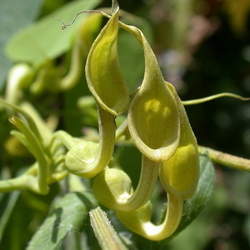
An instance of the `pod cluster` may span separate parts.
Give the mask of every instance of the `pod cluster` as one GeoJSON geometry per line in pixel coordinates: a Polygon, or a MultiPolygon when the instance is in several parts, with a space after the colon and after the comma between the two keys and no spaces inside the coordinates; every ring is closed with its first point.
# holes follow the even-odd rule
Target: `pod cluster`
{"type": "Polygon", "coordinates": [[[192,197],[196,189],[199,176],[198,146],[183,105],[173,85],[165,81],[151,46],[140,29],[134,26],[127,25],[119,21],[119,9],[116,8],[92,45],[86,63],[86,75],[88,86],[97,103],[99,114],[100,141],[94,145],[79,145],[70,150],[66,165],[71,172],[87,178],[94,177],[93,186],[94,194],[101,204],[115,211],[120,220],[131,230],[151,240],[161,240],[173,234],[179,225],[182,215],[183,201],[192,197]],[[138,186],[133,190],[130,177],[121,169],[108,167],[112,156],[116,140],[115,136],[117,130],[114,119],[121,114],[125,114],[129,133],[132,141],[142,154],[141,172],[138,186]],[[117,48],[119,29],[123,29],[128,32],[138,40],[144,52],[145,64],[145,70],[142,82],[135,94],[131,97],[124,79],[120,70],[117,48]],[[150,198],[158,179],[166,193],[167,199],[167,206],[165,218],[161,224],[157,225],[151,222],[152,208],[150,198]],[[96,147],[91,157],[86,152],[87,147],[96,147]],[[84,150],[87,157],[80,158],[75,156],[80,155],[84,150]]]}

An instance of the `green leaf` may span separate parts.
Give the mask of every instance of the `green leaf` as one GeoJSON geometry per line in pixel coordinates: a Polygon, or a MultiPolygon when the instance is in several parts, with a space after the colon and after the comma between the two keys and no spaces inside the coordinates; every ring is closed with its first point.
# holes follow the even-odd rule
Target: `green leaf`
{"type": "Polygon", "coordinates": [[[87,205],[88,199],[82,193],[72,192],[59,199],[55,204],[49,215],[44,222],[40,228],[33,237],[29,243],[27,250],[52,250],[56,249],[60,245],[69,232],[75,232],[79,231],[87,215],[87,205]]]}
{"type": "Polygon", "coordinates": [[[47,60],[52,59],[60,55],[69,49],[71,42],[72,38],[82,21],[86,18],[86,14],[82,14],[75,22],[72,26],[64,30],[61,29],[60,22],[70,23],[78,12],[84,10],[88,10],[96,7],[100,0],[79,0],[68,4],[51,14],[45,17],[38,22],[32,25],[25,29],[21,32],[14,36],[6,48],[6,52],[9,58],[15,61],[26,61],[36,65],[38,65],[47,60]]]}
{"type": "Polygon", "coordinates": [[[0,17],[0,62],[0,87],[5,79],[8,71],[11,65],[11,63],[4,54],[4,48],[7,42],[15,32],[19,31],[22,28],[30,24],[36,16],[42,2],[42,0],[27,0],[23,1],[17,0],[1,0],[0,17]]]}
{"type": "Polygon", "coordinates": [[[175,236],[184,229],[201,213],[203,209],[207,206],[210,199],[213,191],[214,183],[215,173],[213,165],[211,161],[208,157],[204,155],[200,155],[200,177],[197,188],[196,192],[192,198],[186,201],[185,201],[184,205],[183,216],[180,224],[177,230],[173,236],[170,239],[175,236]]]}

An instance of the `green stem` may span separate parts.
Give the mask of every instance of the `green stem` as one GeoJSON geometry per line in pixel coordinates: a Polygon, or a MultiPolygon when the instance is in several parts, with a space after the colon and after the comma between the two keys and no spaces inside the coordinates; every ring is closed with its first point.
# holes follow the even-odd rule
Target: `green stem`
{"type": "Polygon", "coordinates": [[[116,133],[116,141],[118,141],[121,136],[125,134],[128,130],[128,125],[127,120],[128,119],[124,120],[122,124],[117,128],[116,133]]]}
{"type": "Polygon", "coordinates": [[[73,175],[69,175],[68,181],[69,185],[69,188],[70,192],[80,192],[84,193],[86,191],[86,187],[84,185],[81,181],[81,178],[79,176],[73,175]]]}
{"type": "Polygon", "coordinates": [[[210,147],[199,146],[199,152],[203,154],[207,154],[211,160],[212,160],[217,163],[235,169],[239,170],[250,171],[250,160],[248,159],[236,156],[226,153],[209,148],[210,147]]]}
{"type": "Polygon", "coordinates": [[[106,250],[126,250],[127,248],[125,247],[115,231],[106,215],[104,211],[102,211],[100,207],[96,207],[98,208],[91,210],[89,214],[90,218],[91,226],[98,241],[101,247],[101,249],[106,250]]]}
{"type": "Polygon", "coordinates": [[[37,160],[39,164],[38,165],[38,183],[41,194],[47,194],[49,190],[48,183],[49,167],[48,162],[46,158],[45,153],[40,142],[39,143],[38,139],[29,128],[28,129],[20,119],[16,117],[12,117],[11,121],[27,138],[31,146],[32,150],[32,152],[37,160]]]}
{"type": "Polygon", "coordinates": [[[37,191],[35,187],[36,185],[33,178],[31,176],[25,175],[23,175],[18,177],[6,180],[1,180],[0,183],[0,192],[8,192],[16,190],[25,190],[31,188],[34,192],[35,190],[37,191]]]}
{"type": "Polygon", "coordinates": [[[34,123],[34,126],[36,126],[39,134],[42,138],[45,144],[47,145],[50,140],[51,140],[52,136],[52,132],[46,124],[38,112],[30,103],[26,102],[24,103],[22,103],[21,107],[25,112],[29,114],[29,116],[33,119],[34,123]]]}
{"type": "Polygon", "coordinates": [[[56,138],[57,139],[60,140],[65,147],[69,150],[76,144],[75,138],[71,136],[71,135],[64,131],[56,131],[58,132],[54,133],[53,138],[51,142],[50,148],[51,146],[52,148],[53,153],[57,148],[61,146],[60,142],[59,144],[55,143],[56,138]]]}

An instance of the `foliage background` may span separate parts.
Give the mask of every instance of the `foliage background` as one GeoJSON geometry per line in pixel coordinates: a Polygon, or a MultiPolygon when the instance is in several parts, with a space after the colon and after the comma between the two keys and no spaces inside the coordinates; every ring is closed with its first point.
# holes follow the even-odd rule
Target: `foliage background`
{"type": "MultiPolygon", "coordinates": [[[[249,12],[250,6],[249,0],[238,0],[236,5],[232,0],[120,0],[119,4],[122,9],[146,19],[152,30],[152,45],[159,59],[163,71],[167,80],[175,84],[183,100],[197,98],[214,94],[220,92],[233,92],[246,96],[250,96],[250,26],[249,12]]],[[[206,249],[225,250],[250,249],[250,173],[237,172],[220,166],[216,166],[216,186],[213,197],[208,207],[194,223],[173,240],[168,243],[167,249],[173,250],[177,249],[198,250],[206,249]]],[[[228,99],[221,99],[213,102],[187,108],[191,124],[198,139],[199,144],[209,146],[230,153],[250,158],[250,104],[228,99]]],[[[27,192],[0,195],[0,213],[3,219],[4,212],[13,202],[13,209],[9,218],[5,232],[0,240],[0,249],[21,250],[26,246],[28,241],[46,216],[51,202],[61,187],[54,185],[49,195],[44,197],[27,192]]],[[[7,70],[11,67],[11,63],[4,54],[4,48],[12,35],[21,30],[30,23],[40,19],[71,1],[64,0],[24,1],[10,0],[0,0],[0,72],[1,94],[3,95],[7,70]]],[[[63,128],[74,135],[81,135],[82,127],[87,125],[95,126],[95,122],[79,118],[79,114],[71,100],[81,93],[87,94],[86,86],[81,85],[63,94],[46,93],[35,97],[26,95],[42,113],[46,118],[52,109],[59,117],[59,128],[63,128]]],[[[2,178],[14,175],[20,171],[20,166],[26,165],[31,162],[30,158],[14,158],[7,155],[2,146],[0,150],[1,174],[2,178]]],[[[7,140],[9,127],[6,114],[1,114],[0,138],[3,144],[7,140]]],[[[136,152],[131,153],[134,164],[139,161],[136,152]]],[[[100,7],[110,6],[110,1],[101,1],[100,7]]],[[[138,75],[143,65],[138,65],[138,75]]],[[[124,58],[130,62],[134,58],[124,58]]],[[[90,249],[98,249],[98,245],[94,246],[90,249]]],[[[65,20],[58,20],[58,28],[61,22],[65,20]]],[[[0,231],[4,225],[0,223],[0,231]]],[[[124,50],[131,48],[124,46],[124,50]]],[[[122,67],[129,67],[128,63],[122,67]]],[[[132,71],[128,68],[127,72],[132,71]]]]}

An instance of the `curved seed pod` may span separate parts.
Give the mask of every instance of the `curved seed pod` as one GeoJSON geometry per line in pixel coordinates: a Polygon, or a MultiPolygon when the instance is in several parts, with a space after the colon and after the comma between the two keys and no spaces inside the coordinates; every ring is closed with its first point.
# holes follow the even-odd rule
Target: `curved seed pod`
{"type": "Polygon", "coordinates": [[[140,30],[132,26],[122,24],[123,27],[134,35],[142,45],[144,50],[145,64],[145,69],[144,78],[141,86],[131,103],[128,114],[128,125],[131,136],[134,140],[137,147],[145,156],[154,161],[158,161],[167,160],[175,151],[179,143],[180,127],[180,122],[177,104],[175,99],[165,83],[155,56],[149,44],[140,30]]]}
{"type": "Polygon", "coordinates": [[[93,191],[96,197],[102,204],[111,209],[125,211],[132,211],[142,206],[149,200],[156,183],[159,169],[158,168],[159,163],[154,162],[144,157],[142,159],[142,166],[140,178],[138,185],[135,191],[133,191],[131,181],[130,179],[124,171],[117,169],[107,168],[99,175],[94,179],[93,186],[93,191]]]}
{"type": "Polygon", "coordinates": [[[68,73],[62,78],[59,85],[60,89],[60,90],[65,91],[75,86],[78,82],[82,73],[82,65],[84,65],[90,48],[92,43],[94,39],[94,34],[100,27],[102,19],[102,15],[98,13],[93,13],[95,14],[90,14],[80,27],[79,31],[78,31],[74,40],[71,53],[70,66],[68,73]]]}
{"type": "Polygon", "coordinates": [[[172,91],[175,96],[178,103],[180,116],[181,126],[180,142],[176,151],[172,157],[166,161],[164,161],[160,170],[160,179],[163,185],[167,192],[173,193],[183,198],[183,199],[187,199],[191,197],[195,191],[198,182],[199,174],[199,168],[198,147],[196,139],[194,135],[191,127],[186,113],[184,107],[181,102],[175,89],[171,84],[167,83],[168,86],[172,91]]]}
{"type": "Polygon", "coordinates": [[[123,170],[115,168],[108,168],[108,167],[93,179],[93,183],[92,188],[94,194],[97,199],[101,204],[110,209],[116,209],[116,203],[117,197],[121,196],[120,194],[122,193],[125,199],[130,196],[130,195],[132,191],[132,185],[131,181],[129,177],[123,170]]]}
{"type": "Polygon", "coordinates": [[[150,240],[155,241],[159,241],[164,239],[172,235],[176,230],[180,222],[182,216],[183,204],[183,200],[178,196],[174,194],[168,193],[168,201],[166,213],[164,220],[161,224],[157,225],[151,222],[152,212],[152,206],[150,202],[149,202],[142,207],[134,211],[128,211],[130,212],[122,211],[115,211],[118,217],[124,225],[132,231],[150,240]]]}
{"type": "Polygon", "coordinates": [[[99,143],[88,142],[84,143],[79,143],[72,147],[66,156],[65,161],[66,166],[69,171],[75,174],[86,178],[90,178],[96,175],[104,169],[108,164],[111,159],[113,153],[115,141],[115,132],[116,128],[114,116],[109,113],[101,108],[99,108],[99,117],[100,139],[99,143]]]}
{"type": "Polygon", "coordinates": [[[13,66],[10,71],[8,75],[6,89],[6,101],[10,103],[14,104],[18,103],[19,100],[22,95],[22,89],[26,88],[32,81],[32,79],[34,76],[34,71],[29,65],[25,64],[18,64],[14,66],[13,66]]]}
{"type": "Polygon", "coordinates": [[[118,22],[119,18],[119,9],[117,8],[113,15],[104,27],[92,45],[87,59],[86,66],[86,77],[89,89],[101,107],[113,115],[117,115],[123,112],[127,109],[129,98],[128,90],[124,82],[119,68],[117,48],[117,39],[119,24],[118,22]]]}

